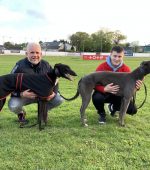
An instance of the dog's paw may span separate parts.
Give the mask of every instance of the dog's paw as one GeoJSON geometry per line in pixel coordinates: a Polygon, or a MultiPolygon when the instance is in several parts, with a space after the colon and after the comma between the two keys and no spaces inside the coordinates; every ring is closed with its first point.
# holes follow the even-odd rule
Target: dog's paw
{"type": "Polygon", "coordinates": [[[84,127],[88,127],[88,124],[86,123],[82,123],[83,128],[84,127]]]}
{"type": "Polygon", "coordinates": [[[40,127],[39,130],[40,131],[44,130],[44,127],[40,127]]]}
{"type": "Polygon", "coordinates": [[[84,127],[88,127],[88,124],[86,123],[85,122],[84,127]]]}
{"type": "Polygon", "coordinates": [[[125,124],[119,123],[120,127],[125,127],[125,124]]]}

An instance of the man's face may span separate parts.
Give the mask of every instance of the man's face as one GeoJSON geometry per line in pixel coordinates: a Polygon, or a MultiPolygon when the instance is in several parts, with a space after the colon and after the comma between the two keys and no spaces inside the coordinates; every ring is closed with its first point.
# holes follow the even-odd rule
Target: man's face
{"type": "Polygon", "coordinates": [[[124,52],[117,53],[116,51],[112,51],[110,56],[112,65],[115,67],[116,67],[123,61],[124,53],[124,52]]]}
{"type": "Polygon", "coordinates": [[[41,47],[39,45],[33,44],[35,45],[30,45],[32,46],[28,47],[26,54],[27,57],[30,62],[35,65],[39,63],[41,60],[42,56],[41,47]]]}

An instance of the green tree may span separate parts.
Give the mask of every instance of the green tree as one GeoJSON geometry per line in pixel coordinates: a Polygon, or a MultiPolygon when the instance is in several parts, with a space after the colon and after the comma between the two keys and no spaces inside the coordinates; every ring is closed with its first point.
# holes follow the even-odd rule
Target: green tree
{"type": "Polygon", "coordinates": [[[114,33],[113,31],[113,38],[114,44],[119,44],[120,42],[121,41],[126,39],[127,37],[124,35],[118,30],[117,29],[114,33]]]}
{"type": "Polygon", "coordinates": [[[91,52],[109,52],[113,45],[121,43],[121,41],[126,39],[126,36],[122,34],[119,30],[115,31],[115,32],[107,30],[107,29],[104,28],[90,35],[88,33],[84,32],[76,32],[76,33],[71,35],[69,38],[72,45],[72,46],[76,46],[76,51],[91,52]]]}
{"type": "Polygon", "coordinates": [[[7,50],[12,49],[13,49],[14,45],[10,42],[5,42],[4,45],[5,49],[9,49],[7,50]]]}
{"type": "Polygon", "coordinates": [[[88,34],[85,32],[76,32],[76,33],[72,35],[69,37],[70,41],[73,46],[76,46],[76,51],[81,51],[79,52],[83,51],[84,53],[86,43],[88,42],[89,34],[88,34]]]}
{"type": "Polygon", "coordinates": [[[138,52],[139,50],[139,42],[138,41],[134,41],[130,43],[131,48],[132,46],[133,52],[138,52]]]}
{"type": "Polygon", "coordinates": [[[100,30],[97,32],[92,34],[91,36],[93,43],[92,52],[93,50],[93,48],[95,52],[103,52],[110,51],[112,45],[111,41],[112,43],[112,36],[108,31],[103,29],[104,30],[100,30]]]}
{"type": "Polygon", "coordinates": [[[13,49],[16,50],[23,50],[26,46],[27,44],[26,43],[18,44],[14,44],[10,42],[5,42],[4,45],[5,48],[9,50],[13,49]]]}

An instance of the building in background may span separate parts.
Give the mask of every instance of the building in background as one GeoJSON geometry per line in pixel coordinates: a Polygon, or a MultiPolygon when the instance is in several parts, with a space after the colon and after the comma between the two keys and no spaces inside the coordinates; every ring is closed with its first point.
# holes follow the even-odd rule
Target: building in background
{"type": "Polygon", "coordinates": [[[5,49],[3,45],[0,45],[0,54],[4,54],[4,51],[5,49]]]}
{"type": "Polygon", "coordinates": [[[64,43],[60,41],[55,40],[51,42],[43,42],[41,45],[43,50],[48,51],[52,51],[57,52],[62,51],[66,52],[64,51],[71,51],[72,46],[68,43],[64,42],[64,43]]]}

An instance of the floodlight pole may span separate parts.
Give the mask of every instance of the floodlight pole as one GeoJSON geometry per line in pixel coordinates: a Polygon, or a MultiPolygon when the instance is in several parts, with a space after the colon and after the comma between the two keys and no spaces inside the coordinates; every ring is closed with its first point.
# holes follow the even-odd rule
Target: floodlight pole
{"type": "Polygon", "coordinates": [[[101,39],[101,54],[102,52],[102,37],[101,39]]]}

